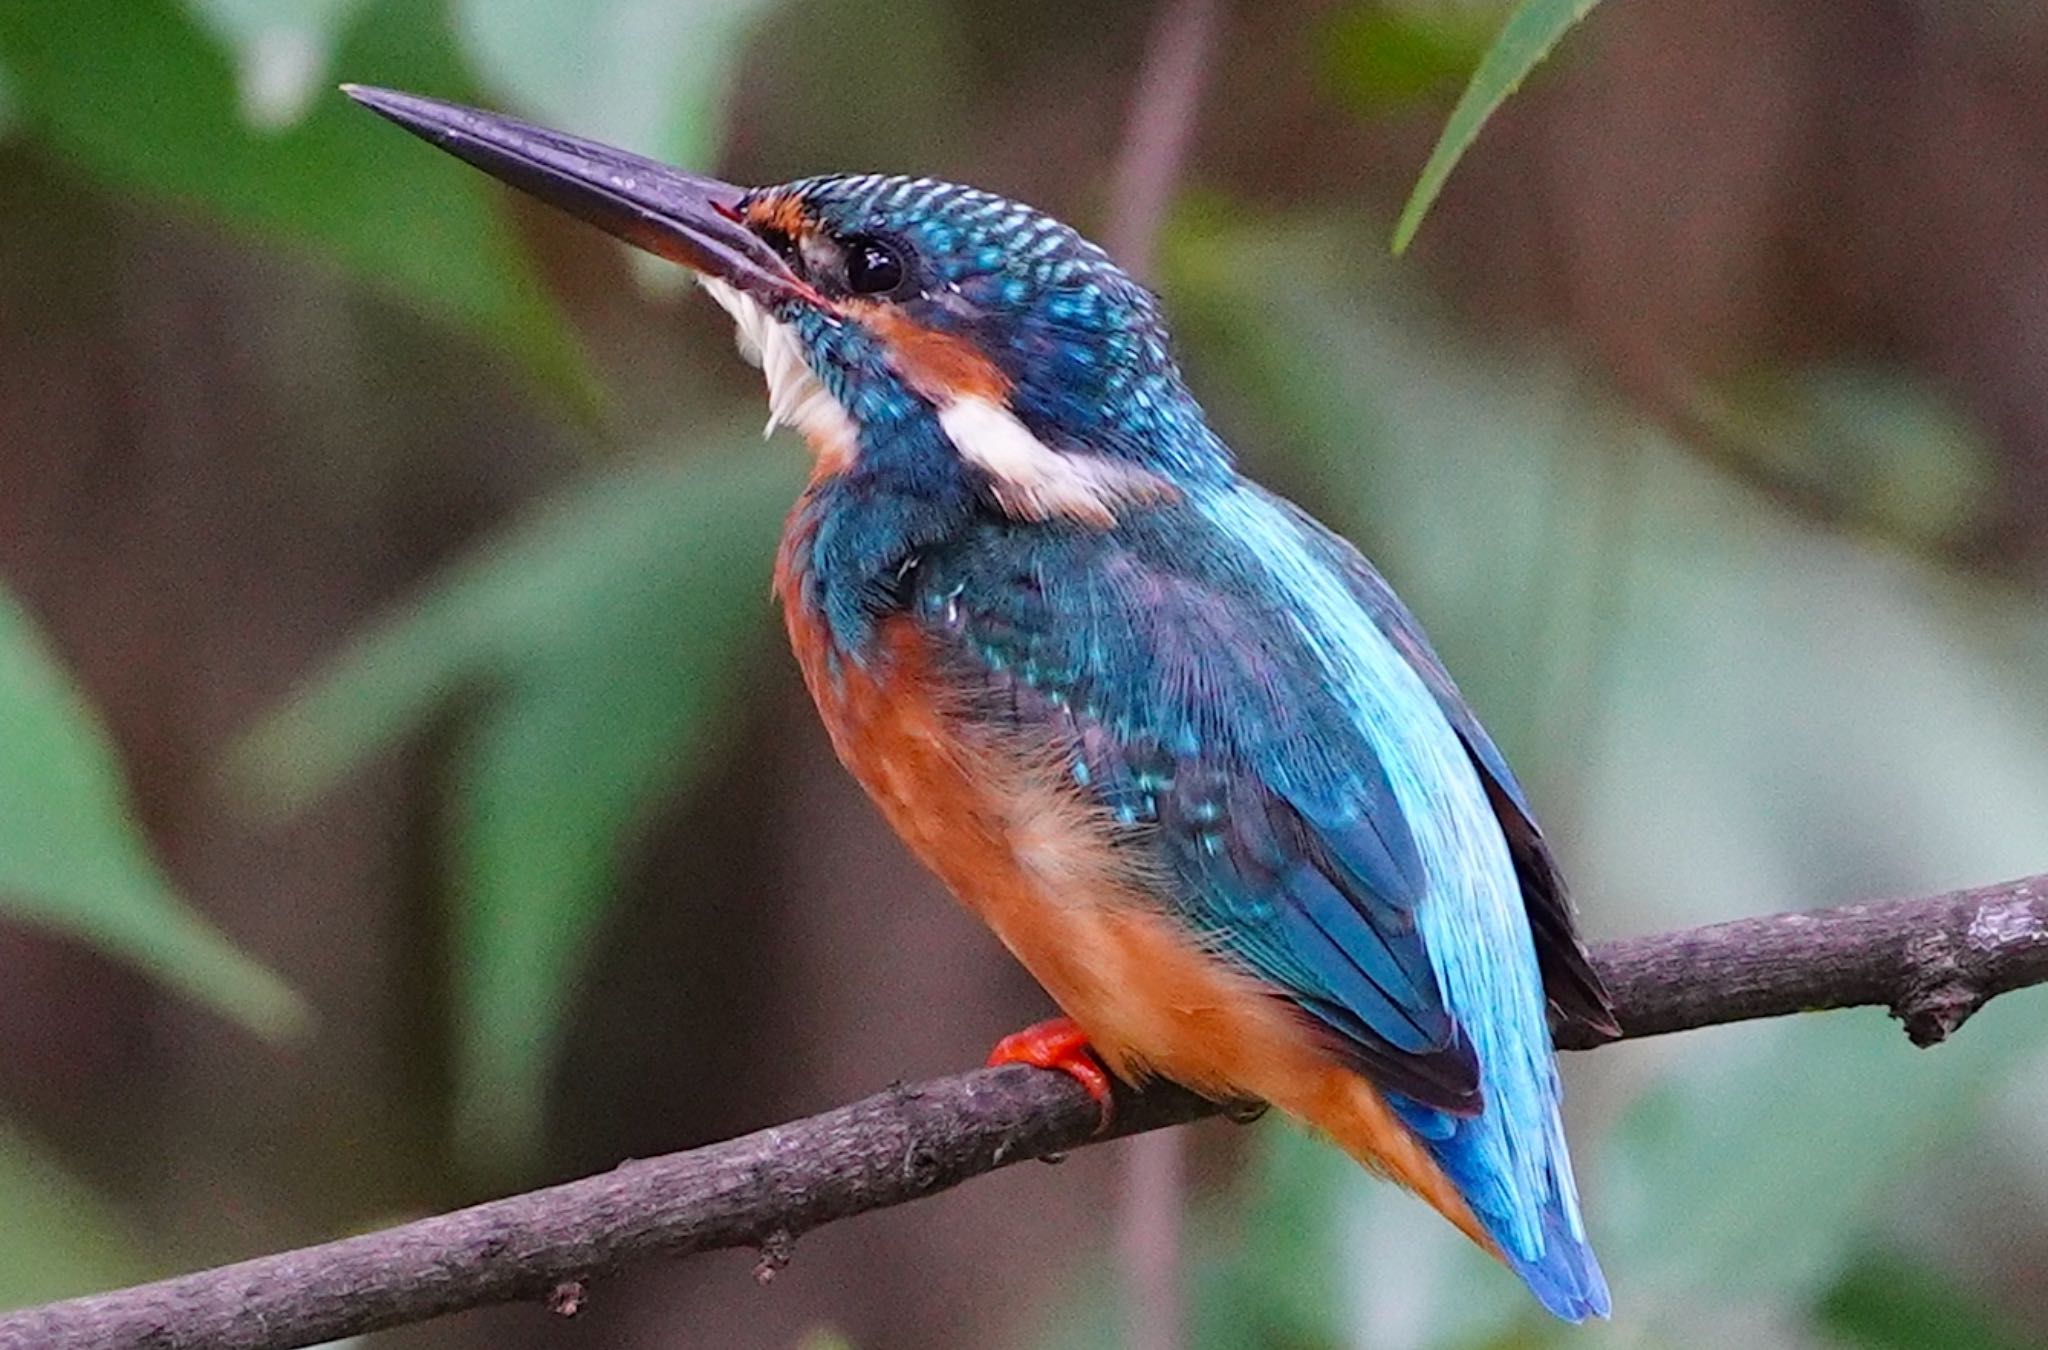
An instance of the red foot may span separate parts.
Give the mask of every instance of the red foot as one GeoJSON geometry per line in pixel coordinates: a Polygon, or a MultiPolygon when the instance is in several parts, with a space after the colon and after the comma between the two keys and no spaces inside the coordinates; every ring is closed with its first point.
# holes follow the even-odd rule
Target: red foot
{"type": "Polygon", "coordinates": [[[991,1067],[1015,1062],[1063,1072],[1080,1082],[1098,1104],[1100,1115],[1099,1133],[1106,1132],[1113,1120],[1113,1100],[1110,1080],[1080,1028],[1069,1018],[1062,1017],[1040,1022],[1003,1038],[993,1049],[987,1062],[991,1067]]]}

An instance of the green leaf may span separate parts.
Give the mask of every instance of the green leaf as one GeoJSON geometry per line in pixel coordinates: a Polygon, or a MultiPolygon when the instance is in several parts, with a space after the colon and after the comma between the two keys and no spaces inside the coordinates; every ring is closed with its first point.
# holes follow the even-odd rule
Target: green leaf
{"type": "Polygon", "coordinates": [[[1548,54],[1565,33],[1592,10],[1599,0],[1521,0],[1486,54],[1457,103],[1408,200],[1395,229],[1392,245],[1395,254],[1405,251],[1454,168],[1476,138],[1483,124],[1548,54]]]}
{"type": "Polygon", "coordinates": [[[251,128],[280,130],[301,120],[326,84],[338,35],[363,0],[184,0],[189,10],[235,52],[243,116],[251,128]]]}
{"type": "Polygon", "coordinates": [[[327,675],[256,731],[237,759],[242,778],[286,806],[302,802],[466,687],[487,695],[457,750],[454,868],[457,890],[457,1129],[479,1163],[501,1169],[529,1160],[539,1140],[545,1083],[590,939],[613,894],[621,848],[649,805],[685,782],[723,729],[722,714],[773,612],[766,586],[777,524],[801,476],[796,458],[753,443],[733,453],[626,467],[581,487],[452,572],[419,600],[356,641],[327,675]]]}
{"type": "Polygon", "coordinates": [[[90,1186],[68,1173],[62,1162],[31,1138],[0,1121],[0,1213],[7,1217],[0,1225],[0,1309],[16,1308],[140,1282],[152,1275],[126,1226],[90,1186]]]}
{"type": "MultiPolygon", "coordinates": [[[[255,130],[244,123],[237,77],[222,49],[170,0],[124,0],[119,4],[0,4],[0,65],[10,79],[18,116],[28,130],[110,185],[154,193],[274,239],[316,247],[374,287],[476,332],[580,400],[589,401],[591,387],[577,348],[499,212],[487,182],[333,93],[317,99],[311,113],[289,130],[255,130]]],[[[469,96],[436,7],[422,0],[376,0],[349,28],[333,64],[352,78],[463,98],[469,96]]]]}
{"type": "Polygon", "coordinates": [[[579,6],[554,0],[457,0],[454,19],[466,52],[486,82],[538,120],[670,162],[706,168],[715,157],[722,139],[725,98],[746,39],[772,0],[596,0],[579,6]]]}
{"type": "Polygon", "coordinates": [[[1482,9],[1431,4],[1418,8],[1388,7],[1377,2],[1352,5],[1331,18],[1319,45],[1320,63],[1326,84],[1364,113],[1379,113],[1391,106],[1405,105],[1453,86],[1482,58],[1493,30],[1492,16],[1482,9]]]}
{"type": "Polygon", "coordinates": [[[113,750],[82,698],[51,657],[19,604],[0,591],[0,913],[79,938],[138,966],[264,1035],[283,1035],[297,1028],[305,1017],[301,1002],[276,977],[241,953],[177,897],[153,861],[129,814],[113,750]]]}
{"type": "Polygon", "coordinates": [[[1985,1297],[1973,1297],[1931,1268],[1889,1252],[1865,1251],[1828,1292],[1818,1308],[1818,1322],[1842,1344],[1868,1350],[2021,1350],[2029,1341],[2001,1324],[1985,1297]]]}

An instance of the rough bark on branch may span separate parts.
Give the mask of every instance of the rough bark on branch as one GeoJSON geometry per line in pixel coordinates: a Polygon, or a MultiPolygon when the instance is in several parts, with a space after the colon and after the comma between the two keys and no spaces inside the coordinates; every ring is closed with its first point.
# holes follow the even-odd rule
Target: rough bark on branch
{"type": "MultiPolygon", "coordinates": [[[[787,1261],[796,1236],[830,1221],[928,1196],[990,1170],[1093,1143],[1097,1108],[1067,1076],[1012,1065],[896,1088],[826,1113],[715,1145],[624,1165],[608,1173],[376,1232],[137,1287],[0,1315],[0,1350],[277,1350],[371,1331],[487,1304],[530,1298],[566,1315],[584,1303],[590,1283],[640,1259],[719,1248],[754,1247],[764,1280],[787,1261]]],[[[1768,916],[1605,944],[1594,953],[1628,1038],[1802,1011],[1863,1005],[1889,1007],[1917,1045],[1936,1044],[1996,994],[2048,981],[2048,875],[1943,896],[1768,916]]],[[[1171,1088],[1120,1094],[1113,1138],[1186,1122],[1218,1108],[1171,1088]]]]}

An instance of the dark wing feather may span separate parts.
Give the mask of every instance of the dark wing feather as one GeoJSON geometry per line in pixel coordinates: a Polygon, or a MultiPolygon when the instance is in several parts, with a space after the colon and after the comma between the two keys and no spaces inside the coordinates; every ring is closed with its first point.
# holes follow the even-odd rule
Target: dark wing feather
{"type": "Polygon", "coordinates": [[[1620,1036],[1611,1000],[1578,933],[1574,909],[1558,868],[1517,779],[1428,642],[1415,618],[1380,574],[1350,544],[1295,507],[1275,497],[1338,566],[1358,600],[1428,686],[1471,757],[1503,829],[1518,876],[1553,1017],[1562,1025],[1573,1025],[1606,1039],[1620,1036]]]}

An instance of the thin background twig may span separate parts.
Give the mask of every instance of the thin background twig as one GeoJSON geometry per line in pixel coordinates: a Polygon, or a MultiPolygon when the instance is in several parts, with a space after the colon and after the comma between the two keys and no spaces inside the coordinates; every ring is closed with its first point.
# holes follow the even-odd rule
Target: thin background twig
{"type": "MultiPolygon", "coordinates": [[[[1162,0],[1156,10],[1132,100],[1114,178],[1106,235],[1111,254],[1135,277],[1152,284],[1159,236],[1192,143],[1222,21],[1222,0],[1162,0]]],[[[1125,1147],[1118,1219],[1118,1249],[1127,1309],[1129,1350],[1179,1350],[1184,1343],[1184,1267],[1187,1140],[1182,1132],[1159,1132],[1136,1137],[1125,1147]]]]}
{"type": "Polygon", "coordinates": [[[1142,279],[1151,278],[1160,228],[1181,176],[1223,17],[1222,0],[1166,0],[1159,6],[1131,103],[1129,118],[1115,171],[1104,243],[1123,268],[1142,279]]]}

